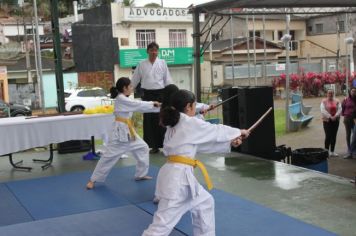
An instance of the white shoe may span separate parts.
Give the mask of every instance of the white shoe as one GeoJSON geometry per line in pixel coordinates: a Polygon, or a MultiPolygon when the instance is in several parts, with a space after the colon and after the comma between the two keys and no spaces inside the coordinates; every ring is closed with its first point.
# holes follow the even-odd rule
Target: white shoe
{"type": "Polygon", "coordinates": [[[352,159],[353,157],[353,155],[352,154],[348,154],[343,157],[345,159],[352,159]]]}
{"type": "Polygon", "coordinates": [[[330,156],[334,157],[338,157],[340,155],[336,154],[338,153],[332,152],[331,151],[330,156]]]}

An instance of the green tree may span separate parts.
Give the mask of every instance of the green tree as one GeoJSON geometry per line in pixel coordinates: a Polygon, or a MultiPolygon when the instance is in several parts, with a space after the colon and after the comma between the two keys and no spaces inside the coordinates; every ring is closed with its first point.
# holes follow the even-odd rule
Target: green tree
{"type": "Polygon", "coordinates": [[[144,7],[151,8],[161,8],[161,5],[156,3],[147,3],[149,4],[145,4],[144,7]]]}
{"type": "Polygon", "coordinates": [[[122,2],[125,7],[134,7],[135,5],[135,0],[123,0],[123,2],[122,2]]]}

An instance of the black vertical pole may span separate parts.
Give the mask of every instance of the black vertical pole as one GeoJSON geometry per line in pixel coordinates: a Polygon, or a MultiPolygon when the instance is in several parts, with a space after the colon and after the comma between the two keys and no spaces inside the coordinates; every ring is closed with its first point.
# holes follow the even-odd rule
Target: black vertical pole
{"type": "Polygon", "coordinates": [[[194,67],[194,77],[193,77],[195,89],[195,93],[197,101],[200,102],[201,100],[201,80],[200,55],[200,33],[199,16],[199,12],[197,11],[193,8],[192,10],[193,18],[193,47],[194,67]]]}
{"type": "Polygon", "coordinates": [[[61,46],[59,29],[58,14],[58,0],[51,0],[51,18],[53,39],[54,55],[55,64],[56,84],[57,92],[58,106],[58,110],[61,114],[61,112],[65,112],[64,95],[64,85],[63,80],[62,63],[61,46]]]}

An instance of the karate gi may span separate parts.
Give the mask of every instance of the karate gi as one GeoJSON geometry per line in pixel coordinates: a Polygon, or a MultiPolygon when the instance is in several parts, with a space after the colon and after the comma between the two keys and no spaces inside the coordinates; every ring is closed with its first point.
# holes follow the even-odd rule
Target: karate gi
{"type": "MultiPolygon", "coordinates": [[[[214,198],[207,192],[197,180],[194,175],[193,167],[185,164],[167,162],[161,168],[158,174],[155,195],[160,199],[158,208],[154,215],[153,223],[144,231],[143,236],[165,236],[169,234],[185,212],[190,211],[192,219],[194,236],[215,236],[214,198]]],[[[178,155],[188,157],[194,159],[197,152],[202,153],[226,153],[231,151],[230,142],[235,138],[241,135],[240,129],[222,125],[211,124],[195,117],[190,117],[185,114],[181,113],[179,122],[173,127],[168,127],[165,135],[163,151],[166,156],[178,155]]]]}
{"type": "MultiPolygon", "coordinates": [[[[107,176],[120,157],[127,152],[131,152],[136,160],[137,160],[135,178],[143,177],[147,175],[149,166],[149,150],[147,144],[135,133],[135,138],[131,137],[129,128],[127,124],[116,120],[113,125],[113,130],[111,134],[107,145],[102,156],[98,162],[90,179],[93,182],[104,182],[107,176]]],[[[114,115],[117,117],[121,117],[129,120],[132,116],[133,112],[159,112],[159,108],[154,107],[154,103],[132,99],[120,93],[115,100],[114,111],[114,115]]]]}
{"type": "MultiPolygon", "coordinates": [[[[162,102],[163,90],[167,85],[172,84],[172,79],[169,72],[166,62],[162,59],[156,58],[153,64],[147,59],[139,63],[135,70],[131,80],[134,88],[140,83],[143,91],[142,101],[157,101],[162,102]]],[[[162,147],[165,129],[159,125],[159,115],[155,113],[145,113],[143,120],[143,137],[145,141],[149,146],[151,148],[157,149],[162,147]]]]}

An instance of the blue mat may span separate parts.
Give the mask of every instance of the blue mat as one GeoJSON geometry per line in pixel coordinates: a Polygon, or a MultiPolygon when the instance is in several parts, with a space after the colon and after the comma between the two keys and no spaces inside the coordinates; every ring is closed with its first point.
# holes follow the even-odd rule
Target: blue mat
{"type": "MultiPolygon", "coordinates": [[[[91,236],[116,236],[120,235],[125,236],[140,236],[145,228],[146,229],[152,220],[152,216],[138,208],[132,205],[120,207],[79,214],[72,215],[20,224],[8,226],[0,227],[0,235],[13,236],[23,235],[30,236],[40,236],[57,235],[76,236],[80,235],[91,236]]],[[[174,231],[169,235],[174,236],[183,236],[184,234],[174,231]]]]}
{"type": "MultiPolygon", "coordinates": [[[[152,180],[138,181],[134,180],[135,167],[133,165],[132,167],[128,167],[117,169],[111,172],[105,184],[106,186],[110,186],[122,196],[123,196],[129,201],[134,204],[140,203],[148,201],[152,201],[154,196],[156,182],[156,178],[159,170],[159,168],[154,166],[150,166],[150,169],[148,174],[154,178],[152,180]]],[[[97,187],[102,187],[98,183],[97,187]]]]}
{"type": "MultiPolygon", "coordinates": [[[[289,236],[311,235],[316,236],[330,236],[335,234],[320,228],[301,221],[275,211],[271,209],[228,193],[215,189],[211,192],[214,197],[215,201],[216,235],[224,236],[233,236],[237,235],[242,236],[274,236],[278,235],[289,236]]],[[[177,224],[176,229],[188,235],[192,235],[192,226],[189,212],[182,217],[181,221],[177,224]]],[[[153,214],[157,206],[150,202],[146,202],[138,205],[140,207],[144,210],[152,214],[153,214]]]]}
{"type": "Polygon", "coordinates": [[[78,173],[35,179],[18,181],[6,183],[6,184],[11,191],[31,215],[35,220],[61,216],[80,213],[84,212],[116,207],[130,204],[129,202],[109,185],[89,191],[84,188],[89,178],[91,173],[86,172],[84,173],[78,173]]]}
{"type": "MultiPolygon", "coordinates": [[[[3,221],[2,225],[31,221],[31,215],[34,220],[41,220],[30,223],[24,223],[24,233],[27,227],[32,229],[33,235],[44,235],[51,231],[46,231],[46,223],[40,222],[48,222],[50,230],[62,231],[62,228],[54,225],[68,225],[68,234],[76,227],[92,229],[81,235],[96,235],[89,233],[96,231],[98,227],[101,235],[110,235],[111,229],[104,229],[112,224],[118,227],[113,232],[117,235],[131,235],[124,232],[137,229],[128,229],[132,226],[117,225],[125,216],[110,211],[116,209],[122,209],[134,203],[143,210],[151,214],[156,210],[156,206],[152,204],[158,167],[150,167],[150,174],[156,179],[148,181],[133,181],[135,168],[131,166],[112,170],[105,184],[97,184],[95,189],[90,191],[85,189],[85,185],[90,176],[91,172],[84,172],[44,178],[11,182],[0,186],[1,197],[0,202],[5,204],[0,205],[0,219],[7,217],[3,212],[10,212],[17,221],[3,221]],[[97,214],[104,219],[110,218],[107,226],[102,229],[96,224],[85,221],[87,215],[89,220],[94,219],[97,214]],[[123,234],[117,234],[118,230],[122,230],[123,234]],[[37,224],[41,226],[31,228],[32,226],[37,224]],[[65,219],[63,221],[57,219],[65,219]]],[[[215,200],[216,223],[217,235],[229,236],[242,235],[284,235],[288,236],[301,235],[325,236],[334,234],[322,229],[295,219],[234,195],[218,190],[212,190],[215,200]]],[[[188,235],[192,235],[191,217],[187,213],[175,228],[188,235]]],[[[147,222],[140,232],[151,222],[152,217],[148,217],[147,222]]],[[[11,230],[11,226],[3,226],[7,229],[11,230]]],[[[17,235],[15,234],[3,234],[7,235],[17,235]]]]}
{"type": "Polygon", "coordinates": [[[14,224],[31,221],[33,220],[30,215],[26,210],[19,202],[15,197],[4,184],[0,184],[0,226],[14,224]]]}

